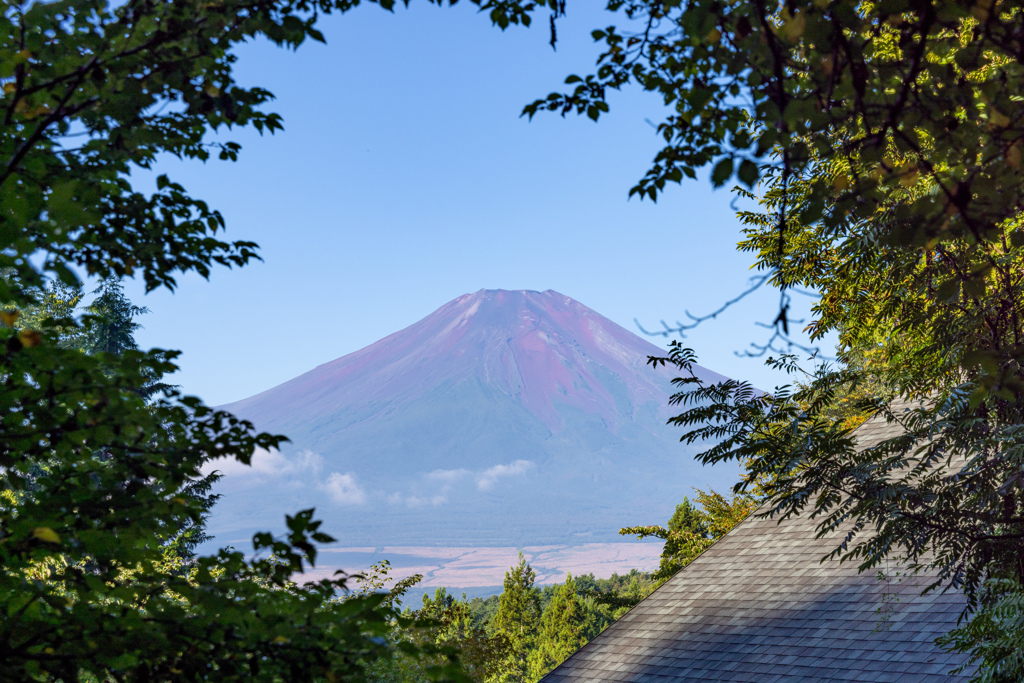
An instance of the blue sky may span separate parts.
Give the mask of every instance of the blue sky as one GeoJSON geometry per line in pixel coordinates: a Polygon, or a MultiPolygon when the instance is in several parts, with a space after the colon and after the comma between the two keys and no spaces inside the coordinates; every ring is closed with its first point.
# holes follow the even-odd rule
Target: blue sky
{"type": "MultiPolygon", "coordinates": [[[[258,241],[265,261],[237,271],[216,270],[209,282],[194,276],[182,277],[176,294],[160,291],[144,296],[138,282],[126,285],[131,297],[151,309],[139,338],[143,346],[182,349],[181,370],[172,380],[214,406],[252,395],[409,325],[456,296],[483,288],[558,290],[636,332],[634,317],[648,326],[711,310],[746,286],[751,258],[734,250],[741,231],[727,189],[713,191],[707,180],[691,181],[667,192],[657,204],[626,197],[660,146],[648,119],[658,121],[662,108],[656,96],[634,90],[611,97],[612,112],[596,124],[585,118],[542,115],[531,121],[518,117],[524,104],[559,87],[567,74],[588,71],[598,52],[588,33],[615,21],[594,4],[573,6],[559,25],[558,51],[550,50],[546,23],[500,32],[468,5],[440,9],[421,2],[389,14],[372,5],[321,22],[328,45],[307,44],[294,53],[260,42],[241,47],[237,73],[242,84],[264,86],[278,97],[271,109],[283,115],[286,131],[266,138],[245,130],[225,136],[244,145],[239,162],[183,163],[169,158],[158,168],[222,211],[228,223],[227,238],[258,241]]],[[[773,318],[778,294],[765,291],[691,334],[687,341],[707,368],[769,388],[782,381],[757,359],[738,359],[733,352],[766,335],[754,322],[773,318]]]]}

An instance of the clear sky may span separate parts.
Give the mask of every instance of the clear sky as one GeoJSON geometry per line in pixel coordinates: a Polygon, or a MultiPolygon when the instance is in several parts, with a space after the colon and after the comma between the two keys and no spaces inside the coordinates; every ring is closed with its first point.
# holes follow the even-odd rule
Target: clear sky
{"type": "MultiPolygon", "coordinates": [[[[182,349],[181,371],[170,380],[215,405],[244,398],[369,344],[412,323],[458,295],[484,288],[559,290],[635,332],[634,317],[649,327],[713,309],[746,286],[751,258],[734,250],[741,233],[728,189],[713,191],[706,179],[669,190],[657,204],[627,197],[629,188],[645,171],[661,140],[646,119],[659,121],[660,100],[636,89],[611,97],[612,112],[596,124],[586,118],[540,115],[531,122],[519,116],[524,104],[557,88],[570,72],[588,72],[598,52],[589,31],[617,21],[593,4],[573,3],[559,26],[558,51],[550,50],[546,21],[502,33],[468,4],[443,9],[416,2],[392,15],[373,5],[321,22],[328,45],[309,43],[294,53],[261,42],[242,46],[237,71],[241,83],[266,87],[278,97],[272,108],[284,117],[285,131],[269,137],[239,131],[226,137],[244,144],[240,161],[202,164],[165,160],[158,168],[222,211],[228,223],[227,238],[258,241],[265,261],[240,270],[217,269],[209,282],[193,276],[181,278],[178,292],[142,294],[141,284],[127,283],[129,296],[152,310],[139,337],[143,346],[182,349]]],[[[769,388],[783,380],[764,368],[762,359],[740,359],[733,353],[766,336],[754,321],[774,318],[778,294],[765,291],[693,333],[687,341],[707,368],[769,388]]]]}

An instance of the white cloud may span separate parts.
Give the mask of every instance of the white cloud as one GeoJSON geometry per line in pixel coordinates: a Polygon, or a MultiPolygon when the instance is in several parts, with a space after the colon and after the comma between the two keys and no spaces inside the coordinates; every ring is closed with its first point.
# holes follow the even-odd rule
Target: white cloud
{"type": "Polygon", "coordinates": [[[287,466],[288,460],[278,451],[269,451],[262,449],[257,449],[251,457],[250,464],[246,465],[231,457],[219,458],[205,462],[200,470],[204,475],[216,471],[231,477],[242,475],[263,474],[273,475],[278,473],[287,466]]]}
{"type": "Polygon", "coordinates": [[[423,475],[419,483],[411,485],[411,491],[393,493],[387,496],[388,503],[410,507],[437,506],[448,503],[451,495],[458,496],[460,489],[464,495],[467,483],[470,487],[474,483],[479,491],[487,491],[493,488],[500,479],[523,475],[536,466],[534,462],[526,460],[517,460],[507,464],[502,464],[476,471],[466,469],[434,470],[423,475]]]}
{"type": "Polygon", "coordinates": [[[233,458],[220,458],[206,462],[200,470],[204,475],[216,470],[229,477],[261,475],[266,476],[272,476],[293,475],[303,473],[318,475],[323,465],[323,459],[319,454],[307,450],[301,451],[290,458],[286,457],[278,450],[256,449],[248,466],[233,458]]]}
{"type": "Polygon", "coordinates": [[[303,450],[296,455],[294,461],[294,466],[297,471],[308,471],[315,475],[319,474],[323,467],[324,461],[323,457],[317,453],[307,450],[303,450]]]}
{"type": "Polygon", "coordinates": [[[396,492],[388,496],[388,503],[399,505],[404,505],[408,507],[415,507],[438,506],[448,502],[448,497],[444,493],[431,496],[406,495],[401,493],[396,492]]]}
{"type": "Polygon", "coordinates": [[[497,465],[482,471],[476,475],[476,482],[479,490],[484,491],[491,489],[499,479],[505,477],[523,475],[529,470],[534,467],[534,462],[526,460],[517,460],[507,465],[497,465]]]}
{"type": "Polygon", "coordinates": [[[472,474],[469,470],[465,469],[444,470],[440,469],[427,473],[426,479],[433,481],[439,481],[449,483],[453,483],[472,474]]]}
{"type": "Polygon", "coordinates": [[[271,478],[278,479],[284,485],[315,488],[328,494],[333,501],[341,504],[354,505],[365,503],[368,497],[367,492],[357,483],[355,473],[330,472],[324,479],[321,475],[325,467],[324,458],[316,452],[303,450],[286,457],[280,451],[256,450],[251,459],[250,465],[245,465],[232,458],[222,458],[205,463],[201,470],[205,475],[215,470],[232,480],[261,482],[271,478]]]}
{"type": "Polygon", "coordinates": [[[323,483],[317,487],[328,493],[334,501],[343,504],[361,504],[365,502],[367,497],[365,491],[357,484],[354,473],[331,472],[323,483]]]}
{"type": "MultiPolygon", "coordinates": [[[[324,478],[322,474],[325,468],[324,457],[314,452],[305,450],[286,456],[279,451],[259,449],[253,454],[250,465],[245,465],[232,458],[221,458],[205,463],[202,469],[204,475],[216,470],[233,480],[254,483],[274,478],[289,486],[313,487],[327,494],[334,502],[345,505],[362,505],[371,497],[359,484],[355,473],[332,471],[324,478]]],[[[452,496],[474,484],[479,491],[490,491],[502,480],[511,477],[524,475],[536,466],[530,460],[516,460],[507,464],[500,464],[482,470],[456,469],[437,469],[423,475],[419,483],[411,486],[411,490],[393,493],[387,496],[388,503],[414,508],[432,507],[447,504],[452,496]]]]}

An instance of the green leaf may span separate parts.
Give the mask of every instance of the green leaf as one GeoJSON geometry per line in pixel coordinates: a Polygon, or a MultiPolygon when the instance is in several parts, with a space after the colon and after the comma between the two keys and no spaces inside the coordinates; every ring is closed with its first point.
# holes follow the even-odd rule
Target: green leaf
{"type": "Polygon", "coordinates": [[[727,157],[720,160],[714,167],[711,178],[712,182],[715,187],[720,187],[726,183],[732,176],[733,172],[733,158],[727,157]]]}
{"type": "Polygon", "coordinates": [[[34,537],[47,543],[60,544],[61,540],[58,534],[56,534],[50,527],[37,527],[32,532],[34,537]]]}
{"type": "Polygon", "coordinates": [[[759,177],[759,169],[757,164],[748,159],[743,159],[740,164],[737,174],[739,179],[750,188],[753,188],[759,177]]]}

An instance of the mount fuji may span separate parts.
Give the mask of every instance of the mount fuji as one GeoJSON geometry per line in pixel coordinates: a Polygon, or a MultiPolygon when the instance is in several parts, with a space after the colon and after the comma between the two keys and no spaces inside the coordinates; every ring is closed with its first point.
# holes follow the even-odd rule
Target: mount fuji
{"type": "MultiPolygon", "coordinates": [[[[704,467],[692,458],[699,447],[680,444],[681,430],[667,425],[673,370],[648,366],[647,357],[665,352],[574,300],[557,292],[483,290],[457,298],[405,329],[255,396],[222,407],[263,429],[292,439],[280,452],[257,452],[251,467],[220,460],[211,465],[225,474],[217,489],[224,496],[215,507],[208,527],[220,543],[245,542],[257,529],[281,530],[284,514],[315,506],[326,530],[348,546],[510,546],[599,543],[620,540],[617,530],[626,525],[664,523],[692,486],[725,491],[737,479],[736,467],[704,467]]],[[[698,366],[696,375],[710,382],[725,378],[698,366]]]]}

